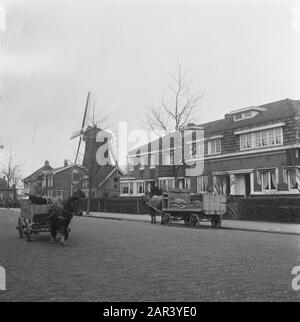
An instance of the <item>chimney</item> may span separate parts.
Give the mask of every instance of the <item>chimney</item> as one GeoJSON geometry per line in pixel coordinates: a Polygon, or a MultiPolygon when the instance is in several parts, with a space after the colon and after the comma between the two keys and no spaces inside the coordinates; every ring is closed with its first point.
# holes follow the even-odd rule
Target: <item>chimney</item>
{"type": "Polygon", "coordinates": [[[64,167],[68,167],[69,163],[68,165],[68,160],[64,160],[64,167]]]}
{"type": "Polygon", "coordinates": [[[49,161],[45,161],[45,167],[49,167],[50,165],[49,161]]]}

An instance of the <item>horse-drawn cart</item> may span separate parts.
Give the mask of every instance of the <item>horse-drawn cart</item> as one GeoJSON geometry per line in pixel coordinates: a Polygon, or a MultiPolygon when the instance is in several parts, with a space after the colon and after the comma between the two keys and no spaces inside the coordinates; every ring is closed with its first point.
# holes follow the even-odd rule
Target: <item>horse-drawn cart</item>
{"type": "Polygon", "coordinates": [[[21,212],[20,216],[18,220],[18,225],[16,228],[19,233],[19,237],[22,238],[26,235],[27,240],[30,242],[32,235],[37,235],[44,232],[50,232],[50,227],[49,223],[51,203],[42,205],[33,204],[29,199],[24,199],[20,201],[21,207],[21,212]]]}
{"type": "Polygon", "coordinates": [[[156,222],[155,218],[157,215],[161,216],[161,224],[171,225],[172,221],[183,220],[185,224],[196,228],[202,220],[210,221],[213,227],[216,228],[221,227],[222,217],[226,212],[226,198],[222,195],[214,195],[209,193],[197,194],[191,194],[188,190],[178,189],[172,189],[165,193],[160,197],[156,196],[152,197],[147,204],[148,205],[150,214],[152,218],[152,223],[156,222]]]}

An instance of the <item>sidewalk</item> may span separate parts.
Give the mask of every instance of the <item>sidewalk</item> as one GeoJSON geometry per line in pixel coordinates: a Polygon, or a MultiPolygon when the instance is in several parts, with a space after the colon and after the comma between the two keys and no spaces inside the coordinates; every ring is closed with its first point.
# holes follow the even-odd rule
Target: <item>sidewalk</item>
{"type": "MultiPolygon", "coordinates": [[[[265,222],[249,221],[227,220],[222,220],[222,229],[249,231],[271,233],[283,234],[294,235],[300,235],[300,224],[284,223],[273,223],[265,222]]],[[[142,215],[122,214],[108,213],[100,212],[102,213],[91,212],[89,216],[84,215],[84,217],[91,217],[104,219],[115,220],[120,220],[131,221],[151,223],[150,215],[142,215]]],[[[211,227],[210,221],[209,223],[204,221],[200,223],[200,226],[211,227]]],[[[171,225],[183,225],[182,221],[176,222],[171,225]]],[[[157,216],[157,221],[160,225],[160,216],[157,216]]]]}

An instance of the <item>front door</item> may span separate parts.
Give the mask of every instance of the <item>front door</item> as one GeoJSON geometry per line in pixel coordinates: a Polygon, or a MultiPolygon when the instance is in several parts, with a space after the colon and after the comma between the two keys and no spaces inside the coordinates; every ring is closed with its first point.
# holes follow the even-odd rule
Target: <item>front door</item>
{"type": "Polygon", "coordinates": [[[250,176],[250,174],[245,174],[245,196],[248,197],[250,195],[251,191],[250,176]]]}

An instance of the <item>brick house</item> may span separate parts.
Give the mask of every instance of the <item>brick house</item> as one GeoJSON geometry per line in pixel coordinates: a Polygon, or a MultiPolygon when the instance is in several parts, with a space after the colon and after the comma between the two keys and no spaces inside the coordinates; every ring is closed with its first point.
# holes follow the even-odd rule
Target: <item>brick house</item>
{"type": "MultiPolygon", "coordinates": [[[[96,127],[88,127],[84,134],[83,139],[85,143],[85,151],[82,165],[74,164],[70,164],[65,159],[64,166],[57,168],[52,168],[47,160],[44,165],[39,169],[29,176],[23,179],[24,188],[22,193],[36,193],[50,197],[59,197],[66,199],[71,196],[75,189],[80,189],[88,198],[89,186],[89,178],[92,178],[92,198],[105,198],[119,196],[120,186],[120,178],[125,173],[116,165],[112,165],[110,161],[105,165],[99,165],[96,161],[96,154],[98,150],[103,144],[103,142],[97,142],[96,138],[98,134],[102,130],[96,127]]],[[[106,154],[108,155],[108,150],[106,154]]]]}
{"type": "Polygon", "coordinates": [[[2,177],[4,178],[0,178],[0,204],[2,205],[6,203],[7,201],[16,202],[17,198],[17,190],[15,186],[9,187],[6,177],[2,177]]]}
{"type": "Polygon", "coordinates": [[[24,188],[23,193],[35,193],[53,198],[58,197],[64,199],[68,199],[73,193],[75,189],[83,190],[87,187],[88,183],[87,169],[82,166],[73,164],[69,165],[68,161],[65,160],[63,166],[58,168],[52,168],[49,163],[49,161],[46,161],[44,166],[35,172],[31,175],[23,179],[24,188]]]}
{"type": "Polygon", "coordinates": [[[154,184],[158,185],[163,191],[171,187],[189,188],[192,192],[213,192],[233,196],[240,196],[244,197],[266,195],[276,196],[299,195],[298,184],[298,174],[300,167],[300,101],[286,99],[258,106],[253,106],[232,111],[225,115],[223,119],[198,125],[205,132],[202,140],[193,139],[188,142],[183,139],[184,148],[189,147],[190,152],[189,159],[195,161],[204,159],[204,169],[198,176],[187,176],[188,167],[183,163],[174,167],[174,157],[176,150],[173,136],[158,139],[134,151],[129,152],[129,162],[136,165],[131,167],[130,178],[123,178],[121,184],[121,195],[143,195],[154,184]],[[162,140],[170,140],[170,149],[162,150],[162,140]]]}
{"type": "Polygon", "coordinates": [[[23,188],[22,192],[23,194],[27,194],[35,192],[39,194],[43,194],[44,190],[42,186],[43,176],[53,170],[53,169],[50,165],[49,161],[45,161],[44,165],[33,173],[22,180],[23,184],[23,188]]]}

